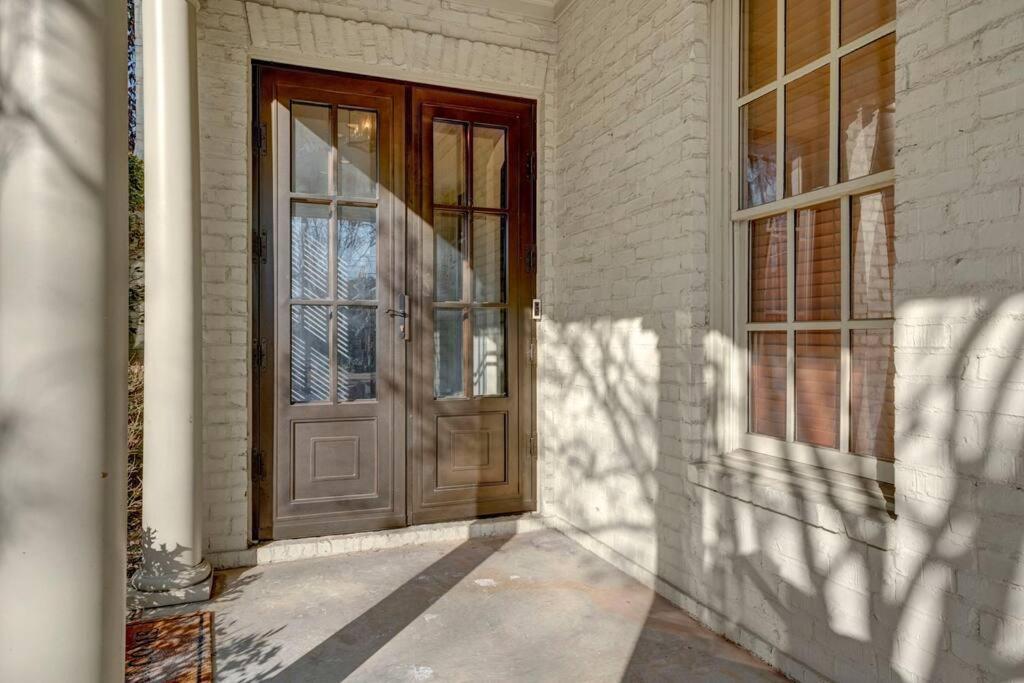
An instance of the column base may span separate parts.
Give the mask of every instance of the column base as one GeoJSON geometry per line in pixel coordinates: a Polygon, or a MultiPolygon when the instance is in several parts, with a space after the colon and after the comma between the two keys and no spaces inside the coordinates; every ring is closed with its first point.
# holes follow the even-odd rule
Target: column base
{"type": "Polygon", "coordinates": [[[199,564],[189,567],[159,567],[148,572],[144,557],[142,568],[132,577],[128,590],[127,603],[128,609],[142,609],[205,601],[211,597],[213,579],[212,567],[208,561],[204,559],[199,564]]]}
{"type": "Polygon", "coordinates": [[[142,591],[131,585],[128,589],[126,606],[130,610],[146,609],[206,601],[210,599],[212,590],[213,577],[211,573],[207,578],[196,584],[184,587],[160,591],[142,591]]]}

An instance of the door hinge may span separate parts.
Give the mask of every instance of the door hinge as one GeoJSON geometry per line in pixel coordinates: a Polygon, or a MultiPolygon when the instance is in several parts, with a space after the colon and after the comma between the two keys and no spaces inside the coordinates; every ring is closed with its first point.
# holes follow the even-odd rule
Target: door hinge
{"type": "Polygon", "coordinates": [[[255,152],[257,156],[265,156],[267,153],[267,127],[265,123],[255,122],[253,129],[253,143],[255,152]]]}
{"type": "Polygon", "coordinates": [[[252,255],[254,264],[266,264],[268,253],[268,240],[266,232],[258,230],[253,233],[252,255]]]}
{"type": "Polygon", "coordinates": [[[535,155],[532,151],[526,154],[525,169],[526,178],[530,180],[534,179],[536,172],[536,160],[535,155]]]}
{"type": "Polygon", "coordinates": [[[263,454],[261,450],[253,448],[251,452],[251,457],[253,472],[258,479],[263,479],[265,475],[263,454]]]}
{"type": "Polygon", "coordinates": [[[265,339],[253,339],[253,364],[257,369],[262,370],[264,366],[266,357],[266,343],[265,339]]]}
{"type": "Polygon", "coordinates": [[[531,274],[536,272],[537,264],[537,254],[536,245],[530,245],[527,249],[525,256],[525,264],[526,272],[531,274]]]}
{"type": "Polygon", "coordinates": [[[536,433],[532,433],[527,436],[527,452],[528,456],[532,457],[536,457],[536,433]]]}
{"type": "Polygon", "coordinates": [[[528,343],[527,350],[527,358],[530,365],[536,365],[536,344],[535,340],[531,339],[528,343]]]}

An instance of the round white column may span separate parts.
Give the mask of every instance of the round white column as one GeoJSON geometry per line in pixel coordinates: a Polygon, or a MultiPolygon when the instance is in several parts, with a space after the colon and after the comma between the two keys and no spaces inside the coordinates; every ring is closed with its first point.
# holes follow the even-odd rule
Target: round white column
{"type": "Polygon", "coordinates": [[[144,565],[133,579],[133,586],[149,596],[133,595],[134,604],[166,604],[206,599],[209,595],[210,566],[202,557],[201,512],[201,309],[197,99],[194,32],[195,6],[188,0],[145,0],[142,9],[143,35],[147,44],[143,55],[145,195],[145,318],[143,488],[144,565]]]}
{"type": "Polygon", "coordinates": [[[0,585],[6,597],[0,619],[0,681],[123,681],[124,654],[127,317],[127,163],[126,8],[123,0],[0,0],[0,64],[4,105],[0,113],[0,585]]]}

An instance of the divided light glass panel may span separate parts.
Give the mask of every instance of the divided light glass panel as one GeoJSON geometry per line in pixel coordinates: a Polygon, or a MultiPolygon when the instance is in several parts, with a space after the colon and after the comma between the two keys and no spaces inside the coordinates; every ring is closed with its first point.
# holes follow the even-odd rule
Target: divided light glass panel
{"type": "Polygon", "coordinates": [[[433,268],[434,318],[434,395],[438,398],[458,398],[506,395],[508,272],[508,146],[506,129],[457,121],[435,120],[432,127],[433,169],[433,268]]]}
{"type": "Polygon", "coordinates": [[[892,460],[894,439],[893,354],[894,188],[828,192],[827,188],[894,169],[895,50],[895,0],[783,0],[785,23],[780,36],[777,0],[739,0],[737,54],[738,204],[747,233],[746,339],[748,352],[748,431],[753,434],[892,460]],[[782,212],[771,205],[783,197],[793,198],[818,190],[814,203],[790,203],[782,212]],[[832,6],[838,7],[838,35],[832,35],[832,6]]]}
{"type": "Polygon", "coordinates": [[[292,201],[289,235],[290,247],[290,395],[292,403],[372,399],[376,398],[377,370],[379,207],[379,137],[377,112],[315,103],[291,102],[291,190],[296,195],[317,195],[310,199],[292,201]]]}

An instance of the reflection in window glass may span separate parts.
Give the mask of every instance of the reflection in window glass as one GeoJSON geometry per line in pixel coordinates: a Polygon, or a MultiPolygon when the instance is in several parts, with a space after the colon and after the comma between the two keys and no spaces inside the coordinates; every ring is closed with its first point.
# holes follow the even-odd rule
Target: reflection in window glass
{"type": "Polygon", "coordinates": [[[852,197],[851,207],[850,257],[851,297],[850,313],[852,319],[888,319],[893,317],[893,277],[895,262],[894,235],[894,189],[890,187],[880,191],[852,197]]]}
{"type": "Polygon", "coordinates": [[[787,227],[785,214],[757,220],[751,222],[749,287],[750,291],[750,321],[755,322],[783,322],[787,320],[787,227]]]}
{"type": "Polygon", "coordinates": [[[434,263],[435,301],[462,301],[463,254],[465,242],[464,214],[435,211],[434,234],[434,263]]]}
{"type": "Polygon", "coordinates": [[[331,374],[328,350],[330,315],[330,308],[326,306],[312,305],[297,305],[291,307],[290,320],[291,328],[290,363],[290,397],[292,403],[304,403],[329,400],[330,395],[330,380],[331,374]]]}
{"type": "Polygon", "coordinates": [[[464,313],[462,309],[436,309],[434,324],[434,392],[436,397],[460,397],[465,395],[463,384],[463,321],[464,313]]]}
{"type": "Polygon", "coordinates": [[[338,298],[346,300],[375,300],[377,295],[377,238],[376,209],[367,207],[341,206],[338,221],[336,250],[338,262],[338,273],[337,292],[338,298]]]}
{"type": "Polygon", "coordinates": [[[852,330],[850,346],[851,367],[850,400],[850,450],[855,453],[874,456],[891,462],[894,457],[894,368],[892,331],[888,329],[873,330],[852,330]]]}
{"type": "Polygon", "coordinates": [[[373,199],[377,197],[378,160],[377,155],[377,112],[339,108],[338,113],[338,124],[339,193],[346,198],[373,199]]]}
{"type": "Polygon", "coordinates": [[[505,310],[493,309],[474,309],[472,313],[473,341],[473,393],[477,396],[500,396],[506,394],[505,381],[505,310]]]}
{"type": "Polygon", "coordinates": [[[786,85],[785,122],[786,196],[793,196],[829,185],[829,67],[825,66],[786,85]]]}
{"type": "Polygon", "coordinates": [[[329,172],[331,149],[331,108],[327,106],[293,103],[291,111],[292,117],[292,190],[299,193],[322,194],[330,193],[329,182],[329,172]]]}
{"type": "Polygon", "coordinates": [[[796,409],[796,441],[837,449],[839,438],[839,423],[840,331],[796,331],[796,369],[795,373],[796,409]]]}
{"type": "Polygon", "coordinates": [[[776,200],[777,151],[776,146],[776,94],[772,92],[757,99],[742,107],[739,112],[740,134],[741,193],[740,202],[742,208],[756,206],[776,200]]]}
{"type": "Polygon", "coordinates": [[[830,0],[786,0],[786,73],[790,73],[824,55],[830,50],[830,0]]]}
{"type": "Polygon", "coordinates": [[[376,398],[376,307],[339,306],[336,337],[338,380],[338,400],[345,401],[376,398]]]}
{"type": "Polygon", "coordinates": [[[461,123],[435,120],[433,126],[433,196],[435,204],[466,205],[466,125],[461,123]]]}
{"type": "Polygon", "coordinates": [[[743,0],[740,15],[741,28],[740,95],[744,95],[768,84],[776,79],[776,65],[777,13],[776,0],[743,0]]]}
{"type": "Polygon", "coordinates": [[[781,439],[786,439],[787,363],[787,334],[783,332],[754,332],[749,335],[750,351],[749,385],[750,419],[749,428],[751,432],[781,439]]]}
{"type": "Polygon", "coordinates": [[[477,207],[490,208],[504,208],[507,177],[505,129],[474,125],[473,130],[473,205],[477,207]]]}
{"type": "Polygon", "coordinates": [[[841,313],[841,231],[839,202],[835,201],[798,210],[796,224],[796,267],[795,316],[797,321],[839,320],[841,313]]]}
{"type": "Polygon", "coordinates": [[[506,240],[505,217],[491,214],[474,213],[473,218],[472,248],[473,298],[474,302],[501,303],[505,300],[506,240]]]}
{"type": "Polygon", "coordinates": [[[839,134],[841,147],[840,162],[840,180],[844,181],[894,168],[895,50],[895,36],[890,34],[841,59],[840,66],[840,113],[839,134]]]}
{"type": "Polygon", "coordinates": [[[316,204],[293,202],[290,226],[290,296],[296,299],[325,299],[328,293],[328,255],[330,206],[326,204],[316,204]]]}

